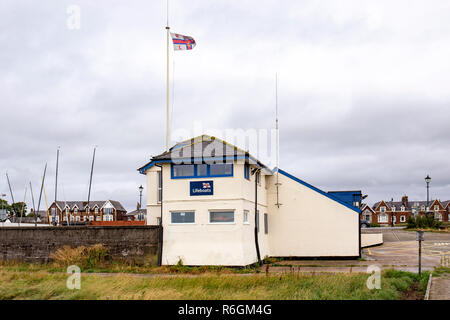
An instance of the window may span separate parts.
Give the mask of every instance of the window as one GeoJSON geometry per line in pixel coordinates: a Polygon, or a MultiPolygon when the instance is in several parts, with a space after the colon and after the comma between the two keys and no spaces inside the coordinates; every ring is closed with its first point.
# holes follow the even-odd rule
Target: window
{"type": "Polygon", "coordinates": [[[386,208],[387,207],[384,206],[380,207],[380,212],[382,212],[382,213],[386,212],[386,208]]]}
{"type": "Polygon", "coordinates": [[[76,216],[76,221],[79,222],[80,220],[80,216],[76,216]]]}
{"type": "Polygon", "coordinates": [[[383,223],[383,222],[386,223],[388,222],[388,216],[385,214],[381,215],[379,215],[378,218],[378,222],[383,223]]]}
{"type": "Polygon", "coordinates": [[[99,214],[96,218],[96,221],[101,221],[101,217],[99,214]]]}
{"type": "Polygon", "coordinates": [[[73,222],[74,221],[74,217],[72,216],[70,216],[70,221],[73,222]]]}
{"type": "Polygon", "coordinates": [[[187,164],[179,165],[172,165],[172,169],[171,174],[172,179],[192,178],[211,177],[224,177],[233,176],[233,164],[225,163],[216,163],[214,164],[199,164],[185,165],[187,164]]]}
{"type": "Polygon", "coordinates": [[[104,220],[105,221],[113,221],[113,215],[109,214],[107,214],[103,216],[104,220]]]}
{"type": "Polygon", "coordinates": [[[89,216],[89,221],[92,221],[90,222],[94,221],[94,216],[90,215],[92,216],[89,216]]]}
{"type": "Polygon", "coordinates": [[[113,208],[104,208],[104,214],[109,215],[113,214],[113,208]]]}
{"type": "Polygon", "coordinates": [[[425,211],[425,205],[422,205],[421,207],[421,211],[425,211]]]}
{"type": "Polygon", "coordinates": [[[250,180],[250,165],[247,163],[245,163],[244,166],[244,175],[245,179],[250,180]]]}
{"type": "Polygon", "coordinates": [[[234,211],[210,211],[209,214],[210,219],[209,222],[212,223],[234,223],[234,211]]]}
{"type": "Polygon", "coordinates": [[[197,176],[207,176],[208,172],[208,165],[206,164],[198,164],[197,167],[197,176]]]}
{"type": "Polygon", "coordinates": [[[172,168],[172,176],[173,178],[190,177],[194,177],[194,165],[173,165],[172,168]]]}
{"type": "Polygon", "coordinates": [[[191,224],[195,223],[195,212],[193,211],[188,211],[184,212],[171,212],[171,223],[174,224],[178,224],[191,223],[191,224]]]}
{"type": "Polygon", "coordinates": [[[161,203],[162,199],[162,171],[158,171],[158,203],[161,203]]]}
{"type": "Polygon", "coordinates": [[[437,205],[435,205],[434,208],[435,211],[438,211],[439,210],[439,206],[437,205]]]}
{"type": "Polygon", "coordinates": [[[264,215],[264,233],[267,234],[268,234],[268,215],[266,212],[264,215]]]}
{"type": "Polygon", "coordinates": [[[396,223],[396,217],[395,214],[392,218],[393,223],[396,223]]]}
{"type": "Polygon", "coordinates": [[[69,213],[69,208],[67,207],[66,206],[65,211],[66,215],[70,214],[69,213]]]}
{"type": "Polygon", "coordinates": [[[401,217],[400,215],[400,222],[406,222],[406,216],[402,215],[401,217]]]}
{"type": "Polygon", "coordinates": [[[96,207],[94,213],[97,215],[99,211],[98,207],[96,207]]]}
{"type": "Polygon", "coordinates": [[[436,213],[436,218],[437,220],[442,221],[442,215],[440,213],[436,213]]]}
{"type": "Polygon", "coordinates": [[[359,202],[357,201],[356,200],[353,204],[354,207],[358,207],[359,209],[359,202]]]}
{"type": "Polygon", "coordinates": [[[89,213],[90,209],[91,208],[87,207],[85,209],[87,215],[89,213]]]}
{"type": "Polygon", "coordinates": [[[404,212],[405,211],[405,207],[403,206],[401,206],[401,211],[404,212]]]}
{"type": "Polygon", "coordinates": [[[220,163],[222,164],[213,164],[209,165],[210,167],[210,176],[232,176],[233,172],[233,165],[231,164],[226,164],[220,163]]]}
{"type": "Polygon", "coordinates": [[[367,214],[366,213],[365,218],[366,221],[370,221],[370,216],[371,215],[367,214]]]}
{"type": "Polygon", "coordinates": [[[393,213],[394,212],[396,211],[396,207],[394,206],[393,205],[391,209],[393,213]]]}
{"type": "Polygon", "coordinates": [[[74,209],[74,213],[77,214],[78,213],[78,209],[76,206],[74,209]]]}
{"type": "Polygon", "coordinates": [[[243,217],[243,223],[245,224],[249,224],[248,217],[249,212],[248,210],[244,210],[243,217]]]}

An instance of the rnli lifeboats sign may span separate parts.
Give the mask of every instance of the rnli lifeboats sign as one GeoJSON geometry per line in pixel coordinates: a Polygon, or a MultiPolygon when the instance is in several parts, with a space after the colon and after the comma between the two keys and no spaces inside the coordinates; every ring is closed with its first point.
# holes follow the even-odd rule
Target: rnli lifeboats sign
{"type": "Polygon", "coordinates": [[[190,195],[193,196],[212,195],[213,195],[213,181],[191,181],[190,184],[190,195]]]}

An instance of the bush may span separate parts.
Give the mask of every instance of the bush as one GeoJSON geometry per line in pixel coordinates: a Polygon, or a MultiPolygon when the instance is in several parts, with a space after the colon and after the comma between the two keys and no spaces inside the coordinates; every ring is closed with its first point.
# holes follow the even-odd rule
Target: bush
{"type": "Polygon", "coordinates": [[[370,227],[379,227],[381,226],[377,223],[374,222],[370,223],[370,227]]]}
{"type": "Polygon", "coordinates": [[[434,229],[438,229],[442,224],[442,222],[435,219],[433,214],[427,214],[425,215],[409,216],[407,220],[407,228],[412,229],[416,228],[425,229],[429,228],[434,229]]]}
{"type": "Polygon", "coordinates": [[[97,267],[103,265],[108,258],[109,258],[108,251],[102,244],[97,244],[92,246],[82,246],[73,248],[69,246],[64,246],[60,248],[50,256],[51,258],[56,264],[66,266],[73,265],[77,265],[81,267],[85,267],[90,268],[97,267]]]}

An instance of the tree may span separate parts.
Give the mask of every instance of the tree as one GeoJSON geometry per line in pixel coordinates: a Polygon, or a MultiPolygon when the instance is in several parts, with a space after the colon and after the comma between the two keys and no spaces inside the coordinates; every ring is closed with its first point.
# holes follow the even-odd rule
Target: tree
{"type": "Polygon", "coordinates": [[[26,203],[22,202],[17,202],[13,204],[12,204],[10,209],[11,211],[11,213],[14,217],[14,213],[16,217],[26,217],[27,207],[26,203]]]}
{"type": "Polygon", "coordinates": [[[2,209],[6,209],[6,210],[8,213],[11,209],[11,207],[6,200],[0,199],[0,210],[2,209]]]}

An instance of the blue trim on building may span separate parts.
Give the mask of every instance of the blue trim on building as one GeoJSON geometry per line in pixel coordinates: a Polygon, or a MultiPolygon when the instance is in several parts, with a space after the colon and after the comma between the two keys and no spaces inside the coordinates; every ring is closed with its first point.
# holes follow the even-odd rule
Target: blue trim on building
{"type": "Polygon", "coordinates": [[[274,171],[275,173],[278,169],[278,172],[295,181],[317,192],[330,199],[335,201],[356,212],[359,214],[360,213],[359,209],[356,208],[342,201],[334,196],[331,195],[303,181],[280,169],[275,168],[274,171]]]}

